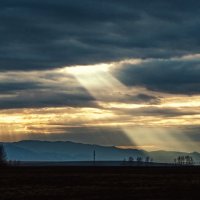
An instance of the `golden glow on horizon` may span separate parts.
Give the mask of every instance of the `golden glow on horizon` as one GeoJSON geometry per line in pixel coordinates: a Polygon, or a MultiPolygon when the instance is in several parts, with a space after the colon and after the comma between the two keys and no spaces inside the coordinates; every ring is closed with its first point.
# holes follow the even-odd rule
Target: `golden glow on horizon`
{"type": "MultiPolygon", "coordinates": [[[[125,114],[119,115],[113,109],[105,110],[101,108],[47,108],[45,109],[20,109],[5,111],[0,113],[1,134],[3,131],[4,133],[8,130],[14,134],[23,133],[25,134],[30,133],[37,133],[39,129],[44,133],[49,134],[54,133],[58,126],[69,127],[86,127],[117,126],[124,127],[133,125],[138,126],[136,125],[155,127],[169,127],[183,125],[196,125],[200,124],[200,115],[192,115],[176,117],[172,117],[152,116],[137,116],[125,114]]],[[[58,133],[63,131],[58,129],[58,133]]],[[[132,132],[135,134],[135,131],[132,132]]]]}

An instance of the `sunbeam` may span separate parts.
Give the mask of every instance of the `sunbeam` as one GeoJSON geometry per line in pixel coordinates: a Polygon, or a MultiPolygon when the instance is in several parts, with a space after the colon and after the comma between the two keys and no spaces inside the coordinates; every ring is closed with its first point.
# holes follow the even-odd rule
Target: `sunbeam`
{"type": "Polygon", "coordinates": [[[100,65],[86,66],[79,66],[68,68],[66,68],[66,71],[72,74],[80,83],[83,86],[89,91],[89,93],[99,101],[113,98],[120,94],[121,91],[125,92],[127,89],[122,83],[115,78],[109,73],[109,68],[113,65],[111,64],[98,64],[100,65]]]}
{"type": "MultiPolygon", "coordinates": [[[[183,143],[181,139],[176,137],[176,130],[167,128],[166,125],[177,124],[176,121],[181,120],[181,117],[178,119],[169,118],[171,119],[163,119],[159,120],[159,118],[153,117],[146,121],[143,119],[143,127],[137,127],[140,123],[137,116],[136,119],[138,120],[133,120],[135,116],[134,115],[134,109],[143,108],[148,108],[149,106],[157,108],[174,107],[178,105],[185,107],[185,106],[190,104],[188,103],[180,102],[180,104],[176,101],[170,97],[162,104],[155,105],[141,104],[131,104],[123,103],[123,98],[126,98],[126,95],[122,95],[123,97],[119,103],[114,101],[119,98],[120,94],[121,94],[126,94],[130,89],[128,88],[118,80],[111,74],[109,69],[114,66],[112,64],[98,64],[100,65],[88,66],[77,66],[69,68],[66,68],[66,72],[71,74],[78,80],[81,85],[85,87],[90,94],[96,99],[99,105],[109,110],[116,109],[133,109],[133,117],[129,116],[128,119],[121,119],[121,121],[114,122],[124,133],[129,139],[131,143],[139,146],[150,147],[155,144],[155,149],[161,149],[163,148],[171,150],[175,149],[184,150],[184,149],[189,151],[192,149],[190,145],[190,140],[191,139],[187,138],[188,142],[187,144],[183,143]],[[152,128],[145,127],[145,123],[152,128]]],[[[144,116],[144,119],[148,118],[144,116]]],[[[134,92],[134,90],[131,91],[134,92]]]]}

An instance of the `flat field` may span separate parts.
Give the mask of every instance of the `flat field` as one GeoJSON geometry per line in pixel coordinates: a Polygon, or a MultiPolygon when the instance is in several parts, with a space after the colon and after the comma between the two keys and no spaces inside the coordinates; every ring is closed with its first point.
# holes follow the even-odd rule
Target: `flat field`
{"type": "Polygon", "coordinates": [[[150,199],[154,200],[159,199],[191,199],[199,199],[200,193],[200,167],[58,167],[52,166],[54,167],[18,167],[0,168],[0,200],[8,200],[6,199],[19,200],[23,199],[30,200],[36,200],[40,199],[45,200],[63,200],[86,200],[90,199],[94,200],[115,199],[121,199],[125,200],[134,199],[150,199]]]}

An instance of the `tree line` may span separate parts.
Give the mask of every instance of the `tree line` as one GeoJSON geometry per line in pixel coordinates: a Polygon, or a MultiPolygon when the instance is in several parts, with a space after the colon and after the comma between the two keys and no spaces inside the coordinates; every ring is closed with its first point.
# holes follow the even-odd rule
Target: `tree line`
{"type": "Polygon", "coordinates": [[[153,158],[152,158],[148,156],[147,156],[144,158],[140,156],[135,157],[135,158],[131,156],[129,156],[127,160],[126,158],[122,161],[126,162],[130,162],[131,164],[131,162],[144,163],[152,163],[153,162],[153,158]]]}
{"type": "Polygon", "coordinates": [[[174,163],[180,165],[193,165],[194,163],[194,161],[192,157],[190,156],[178,156],[178,157],[174,159],[174,163]]]}

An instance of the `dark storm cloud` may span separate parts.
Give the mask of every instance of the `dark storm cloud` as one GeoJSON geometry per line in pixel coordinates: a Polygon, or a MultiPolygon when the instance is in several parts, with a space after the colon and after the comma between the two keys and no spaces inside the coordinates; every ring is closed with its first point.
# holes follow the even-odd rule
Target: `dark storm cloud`
{"type": "Polygon", "coordinates": [[[62,107],[66,106],[77,107],[96,107],[95,100],[84,88],[79,85],[73,77],[57,73],[49,73],[45,72],[35,73],[28,72],[23,74],[18,73],[2,73],[0,79],[3,79],[0,82],[0,109],[29,108],[54,107],[62,107]],[[62,81],[63,77],[65,79],[62,81]]]}
{"type": "Polygon", "coordinates": [[[143,103],[150,104],[159,104],[160,102],[160,97],[158,97],[154,96],[141,93],[137,95],[127,95],[126,98],[126,102],[129,102],[141,104],[143,103]]]}
{"type": "Polygon", "coordinates": [[[95,101],[87,92],[78,94],[65,93],[61,91],[55,92],[49,91],[51,90],[44,91],[40,90],[36,91],[32,91],[31,90],[27,91],[21,92],[9,97],[4,98],[0,98],[0,109],[6,109],[27,108],[34,108],[55,107],[62,107],[66,106],[73,107],[96,107],[95,101]]]}
{"type": "Polygon", "coordinates": [[[141,86],[154,91],[164,92],[178,94],[187,94],[185,95],[200,94],[200,60],[198,59],[188,60],[190,59],[171,59],[161,60],[153,59],[153,60],[145,62],[135,65],[124,65],[113,72],[123,83],[129,86],[141,86]]]}
{"type": "Polygon", "coordinates": [[[32,89],[37,89],[43,87],[41,86],[40,85],[40,84],[32,82],[17,82],[19,83],[13,82],[8,82],[4,83],[6,82],[2,83],[0,81],[0,93],[3,94],[12,93],[18,91],[26,90],[29,89],[29,90],[32,89]]]}
{"type": "Polygon", "coordinates": [[[78,0],[50,0],[46,1],[36,0],[2,0],[0,4],[0,70],[34,70],[49,69],[66,65],[89,64],[93,63],[110,61],[133,57],[147,58],[148,57],[168,57],[199,52],[200,48],[200,40],[199,36],[200,32],[200,15],[199,10],[200,2],[197,0],[190,1],[182,0],[171,0],[167,1],[161,0],[128,0],[124,1],[118,0],[86,0],[82,1],[78,0]]]}

